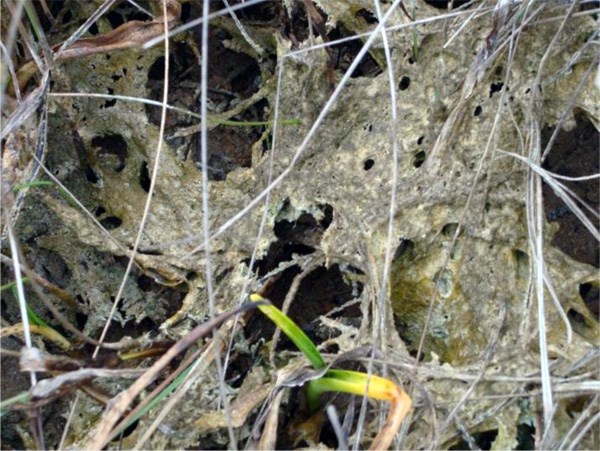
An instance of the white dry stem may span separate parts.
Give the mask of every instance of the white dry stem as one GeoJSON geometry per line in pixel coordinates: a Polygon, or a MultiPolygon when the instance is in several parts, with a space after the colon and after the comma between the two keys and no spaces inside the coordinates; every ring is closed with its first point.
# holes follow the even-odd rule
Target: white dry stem
{"type": "MultiPolygon", "coordinates": [[[[382,340],[385,335],[382,330],[385,324],[386,302],[388,295],[388,283],[393,253],[394,229],[394,218],[396,214],[397,202],[396,202],[398,179],[399,140],[398,135],[399,123],[397,105],[396,83],[394,73],[394,67],[387,35],[385,28],[381,28],[380,32],[385,54],[390,97],[390,106],[392,115],[391,122],[392,161],[391,168],[391,186],[386,243],[381,280],[377,300],[377,305],[373,308],[372,341],[372,351],[367,370],[370,379],[374,366],[375,350],[386,345],[382,340]]],[[[362,400],[354,444],[354,450],[358,449],[360,445],[361,432],[366,418],[367,397],[365,393],[362,400]]],[[[376,11],[379,25],[385,25],[386,19],[382,11],[380,0],[375,0],[374,4],[376,11]]],[[[388,13],[394,9],[395,4],[389,8],[388,13]]],[[[385,367],[382,373],[385,377],[385,367]]]]}
{"type": "Polygon", "coordinates": [[[569,451],[573,450],[590,430],[595,425],[600,424],[600,412],[597,412],[585,425],[571,443],[566,449],[569,451]]]}
{"type": "MultiPolygon", "coordinates": [[[[389,8],[384,17],[384,21],[376,27],[360,50],[331,95],[321,110],[318,116],[305,136],[285,170],[276,178],[259,194],[246,204],[246,206],[226,221],[212,234],[211,238],[217,238],[242,218],[250,211],[272,190],[288,177],[298,162],[310,143],[332,107],[350,79],[352,74],[358,66],[373,44],[376,38],[383,28],[383,24],[389,17],[400,2],[400,0],[395,0],[394,4],[389,8]]],[[[202,245],[192,250],[190,255],[203,250],[202,245]]],[[[285,54],[282,59],[281,64],[294,53],[285,54]]]]}
{"type": "Polygon", "coordinates": [[[230,15],[238,29],[246,41],[258,55],[259,57],[263,57],[265,53],[265,50],[251,38],[235,12],[231,7],[228,0],[223,0],[223,2],[229,11],[230,15]]]}
{"type": "MultiPolygon", "coordinates": [[[[135,261],[135,256],[137,252],[148,215],[155,187],[163,144],[166,119],[168,92],[169,85],[168,81],[169,67],[169,42],[166,38],[165,43],[164,81],[161,116],[158,140],[152,172],[149,190],[146,200],[142,217],[133,248],[129,257],[128,263],[108,318],[98,341],[103,342],[113,317],[118,305],[130,272],[135,261]]],[[[168,32],[166,1],[163,2],[164,33],[168,32]]],[[[66,41],[59,51],[65,49],[78,37],[75,33],[70,39],[66,41]]],[[[61,440],[61,448],[64,443],[65,438],[70,425],[68,422],[65,426],[61,440]]],[[[73,418],[73,412],[77,406],[78,396],[70,409],[69,419],[73,418]]],[[[92,17],[80,28],[82,34],[85,31],[84,26],[89,23],[89,27],[97,18],[91,21],[92,17]]],[[[97,346],[94,351],[93,358],[97,356],[101,346],[97,346]]],[[[107,0],[104,6],[107,4],[112,4],[112,0],[107,0]]],[[[106,11],[101,8],[103,13],[106,11]]]]}
{"type": "Polygon", "coordinates": [[[194,384],[198,381],[202,374],[212,362],[215,357],[220,353],[222,346],[222,341],[219,338],[213,339],[201,356],[191,365],[188,372],[177,388],[175,392],[171,394],[167,402],[161,407],[159,412],[150,425],[137,441],[133,449],[136,450],[144,449],[144,446],[153,434],[161,425],[166,417],[190,390],[194,384]]]}
{"type": "Polygon", "coordinates": [[[148,49],[161,42],[164,40],[171,38],[183,32],[194,28],[206,21],[209,21],[213,19],[224,15],[228,15],[240,9],[256,5],[268,1],[266,0],[247,0],[247,1],[239,3],[233,6],[216,11],[200,18],[190,21],[183,25],[174,28],[168,33],[162,36],[158,36],[150,40],[143,45],[143,49],[148,49]]]}
{"type": "MultiPolygon", "coordinates": [[[[247,299],[249,288],[255,279],[254,272],[254,266],[257,259],[260,241],[263,235],[268,217],[271,193],[269,192],[265,198],[263,211],[256,238],[248,266],[247,274],[244,280],[244,284],[240,292],[238,300],[238,305],[240,305],[247,299]]],[[[268,173],[266,183],[268,187],[273,178],[273,170],[278,140],[281,88],[283,72],[283,65],[279,65],[277,79],[277,84],[276,88],[271,145],[268,167],[268,173]]],[[[234,339],[240,315],[236,315],[233,326],[230,340],[225,357],[224,365],[224,372],[226,373],[230,357],[234,344],[234,339]]]]}
{"type": "MultiPolygon", "coordinates": [[[[543,426],[542,444],[552,435],[554,407],[547,348],[547,342],[544,279],[546,272],[543,245],[543,227],[544,219],[541,177],[530,168],[527,177],[527,222],[530,247],[534,258],[535,286],[537,306],[540,366],[542,381],[543,426]]],[[[573,12],[577,2],[573,2],[563,19],[540,61],[535,78],[532,85],[532,99],[526,112],[529,125],[529,161],[535,165],[540,165],[542,156],[541,151],[539,118],[541,108],[538,88],[541,83],[542,74],[553,49],[569,18],[573,12]]]]}
{"type": "MultiPolygon", "coordinates": [[[[369,40],[382,30],[389,32],[396,31],[436,22],[446,18],[461,17],[467,15],[469,11],[458,11],[437,16],[416,20],[412,22],[386,27],[380,23],[376,29],[369,32],[361,33],[331,41],[291,51],[285,54],[278,65],[281,74],[286,60],[295,58],[305,53],[366,38],[369,40]]],[[[214,232],[211,238],[217,238],[242,218],[276,187],[291,171],[291,169],[274,180],[270,178],[266,188],[253,199],[246,207],[230,218],[214,232]]],[[[159,246],[154,246],[153,249],[188,244],[194,242],[202,241],[202,237],[198,235],[191,235],[186,238],[164,242],[159,246]]],[[[337,86],[344,86],[368,50],[363,47],[337,86]]],[[[339,95],[334,91],[334,99],[322,109],[328,111],[339,95]]],[[[202,245],[199,245],[189,253],[187,257],[194,253],[202,251],[202,245]]],[[[158,37],[148,43],[145,47],[149,47],[162,39],[162,37],[158,37]]],[[[210,18],[225,14],[223,10],[209,15],[210,18]]],[[[320,124],[325,116],[326,112],[314,122],[320,124]]],[[[488,13],[492,12],[494,8],[485,8],[482,12],[488,13]]],[[[245,6],[250,6],[261,1],[246,2],[245,6]]],[[[239,5],[234,5],[231,10],[240,9],[239,5]]],[[[202,23],[201,18],[195,22],[196,25],[202,23]]],[[[181,29],[181,27],[173,29],[172,33],[181,29]]],[[[313,136],[317,130],[308,132],[313,136]]],[[[184,30],[191,28],[186,23],[184,30]]],[[[279,87],[276,94],[276,100],[279,95],[279,87]]],[[[300,148],[294,157],[299,153],[300,148]]],[[[294,165],[297,160],[293,160],[294,165]]]]}
{"type": "MultiPolygon", "coordinates": [[[[593,410],[597,408],[600,396],[596,395],[593,399],[590,400],[589,404],[579,415],[579,416],[567,433],[565,434],[556,449],[568,449],[565,445],[571,437],[581,426],[584,422],[591,414],[593,410]]],[[[570,448],[572,449],[575,442],[574,439],[570,448]]]]}
{"type": "MultiPolygon", "coordinates": [[[[169,83],[168,77],[169,71],[169,40],[165,39],[164,81],[162,97],[162,105],[161,116],[158,139],[151,176],[150,185],[146,199],[142,216],[138,230],[123,277],[105,325],[98,341],[103,342],[119,303],[129,276],[135,262],[135,258],[149,213],[151,204],[155,189],[164,141],[166,118],[169,83]]],[[[163,0],[163,16],[165,35],[167,32],[167,15],[166,2],[163,0]]],[[[96,358],[101,346],[97,346],[94,351],[92,357],[96,358]]]]}
{"type": "MultiPolygon", "coordinates": [[[[201,41],[201,75],[200,84],[201,92],[200,105],[201,125],[200,144],[201,148],[202,202],[202,222],[205,257],[205,276],[209,313],[211,319],[215,317],[215,309],[211,252],[210,219],[208,164],[208,79],[209,23],[210,1],[204,0],[202,12],[201,41]]],[[[225,375],[219,347],[218,347],[215,358],[219,383],[220,398],[224,406],[224,413],[227,424],[227,428],[230,441],[229,445],[230,449],[237,449],[236,437],[233,430],[229,400],[225,385],[225,375]]],[[[218,331],[212,330],[213,342],[218,340],[218,331]]],[[[167,30],[165,26],[165,42],[168,42],[167,30]]],[[[169,77],[167,72],[165,77],[169,77]]]]}
{"type": "MultiPolygon", "coordinates": [[[[10,224],[10,220],[6,221],[8,233],[9,243],[12,256],[14,263],[13,267],[17,291],[17,297],[21,319],[23,326],[23,332],[26,348],[30,351],[33,349],[27,306],[21,270],[20,257],[20,253],[19,249],[12,225],[10,224]]],[[[30,371],[30,377],[31,387],[34,388],[37,383],[36,371],[30,371]]]]}

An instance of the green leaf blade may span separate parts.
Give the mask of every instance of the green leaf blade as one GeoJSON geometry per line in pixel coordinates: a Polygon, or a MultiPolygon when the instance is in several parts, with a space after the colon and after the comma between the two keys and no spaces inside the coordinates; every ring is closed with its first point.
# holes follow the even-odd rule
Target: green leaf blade
{"type": "MultiPolygon", "coordinates": [[[[264,304],[258,306],[262,313],[270,319],[278,327],[286,334],[294,344],[306,357],[311,363],[315,369],[322,369],[327,365],[314,344],[310,339],[289,317],[276,307],[270,304],[264,304]]],[[[253,302],[268,301],[257,294],[252,294],[249,299],[253,302]]]]}

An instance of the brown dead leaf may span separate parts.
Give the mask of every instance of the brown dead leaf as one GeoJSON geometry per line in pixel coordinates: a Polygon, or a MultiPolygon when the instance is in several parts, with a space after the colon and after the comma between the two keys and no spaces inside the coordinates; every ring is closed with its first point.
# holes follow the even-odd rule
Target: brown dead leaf
{"type": "MultiPolygon", "coordinates": [[[[79,39],[66,48],[62,50],[63,42],[52,46],[54,61],[64,60],[131,48],[140,47],[148,41],[164,33],[164,25],[166,21],[169,30],[179,22],[181,10],[181,5],[178,0],[166,0],[166,17],[161,16],[151,21],[143,21],[135,20],[127,22],[108,33],[96,37],[79,39]]],[[[37,70],[36,62],[31,59],[17,70],[17,78],[19,87],[22,91],[28,82],[37,70]]],[[[9,94],[14,95],[12,85],[8,85],[9,94]]]]}

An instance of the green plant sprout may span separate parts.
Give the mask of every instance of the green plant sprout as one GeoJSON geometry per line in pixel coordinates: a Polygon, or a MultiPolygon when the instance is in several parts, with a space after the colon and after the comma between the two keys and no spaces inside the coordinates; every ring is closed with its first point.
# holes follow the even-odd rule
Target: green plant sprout
{"type": "Polygon", "coordinates": [[[23,190],[27,188],[38,187],[50,186],[54,186],[54,182],[47,180],[34,180],[34,181],[15,184],[13,187],[13,191],[17,192],[23,190]]]}
{"type": "MultiPolygon", "coordinates": [[[[0,286],[0,292],[5,292],[3,291],[9,290],[13,291],[16,288],[16,281],[13,281],[6,284],[0,286]]],[[[22,281],[23,284],[28,283],[30,279],[28,277],[24,277],[23,276],[22,281]]]]}
{"type": "MultiPolygon", "coordinates": [[[[30,323],[38,326],[50,328],[48,324],[36,314],[34,310],[27,303],[26,306],[27,316],[30,323]]],[[[0,287],[0,292],[6,289],[10,288],[14,298],[17,299],[18,295],[16,285],[16,281],[14,281],[0,287]]],[[[22,277],[22,284],[28,283],[31,280],[27,277],[22,277]]]]}
{"type": "MultiPolygon", "coordinates": [[[[390,401],[390,410],[386,422],[375,438],[370,449],[388,449],[402,422],[410,410],[412,402],[411,398],[397,385],[390,380],[382,377],[361,372],[339,369],[328,369],[322,377],[309,381],[306,388],[307,402],[310,413],[315,413],[318,409],[321,395],[326,392],[339,392],[369,397],[373,399],[390,401]]],[[[289,317],[258,294],[254,293],[250,295],[251,302],[265,302],[257,307],[285,333],[295,345],[306,357],[317,370],[326,368],[326,364],[315,345],[308,337],[289,317]]]]}
{"type": "MultiPolygon", "coordinates": [[[[27,317],[30,324],[30,331],[41,335],[54,342],[63,349],[69,349],[71,346],[70,342],[62,335],[45,322],[42,318],[40,318],[30,306],[26,304],[27,317]]],[[[0,329],[0,336],[5,336],[23,333],[23,324],[18,322],[17,324],[0,329]]],[[[16,290],[16,280],[0,286],[0,292],[11,290],[15,300],[18,296],[16,290]]],[[[29,277],[23,277],[22,281],[24,284],[30,282],[29,277]]]]}
{"type": "Polygon", "coordinates": [[[135,412],[123,423],[117,426],[112,436],[117,437],[121,435],[126,429],[145,415],[165,399],[176,389],[181,385],[192,368],[191,363],[187,368],[180,373],[173,381],[146,404],[142,408],[135,412]]]}
{"type": "Polygon", "coordinates": [[[13,186],[13,191],[17,192],[28,188],[54,186],[56,187],[60,196],[64,198],[71,207],[76,208],[77,206],[76,202],[74,202],[73,198],[70,194],[60,187],[56,186],[56,184],[49,180],[34,180],[30,182],[20,183],[13,186]]]}
{"type": "Polygon", "coordinates": [[[419,57],[419,36],[418,31],[414,28],[413,27],[412,36],[412,48],[413,58],[415,62],[418,61],[419,57]]]}
{"type": "Polygon", "coordinates": [[[0,404],[0,417],[3,417],[8,414],[12,410],[12,406],[20,404],[25,404],[31,401],[31,396],[29,392],[22,392],[15,396],[1,401],[0,404]]]}

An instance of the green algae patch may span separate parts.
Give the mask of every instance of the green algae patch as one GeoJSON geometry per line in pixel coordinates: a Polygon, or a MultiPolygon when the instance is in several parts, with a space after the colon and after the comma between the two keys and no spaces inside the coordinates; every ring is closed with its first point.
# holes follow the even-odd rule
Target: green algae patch
{"type": "MultiPolygon", "coordinates": [[[[474,300],[463,289],[460,282],[463,275],[465,243],[461,240],[450,250],[451,237],[429,245],[425,242],[400,244],[406,248],[397,257],[392,265],[391,288],[392,307],[396,316],[401,335],[413,351],[417,350],[431,303],[433,305],[424,343],[424,350],[427,360],[436,354],[441,361],[456,364],[462,364],[479,358],[487,343],[485,331],[481,329],[481,311],[472,305],[474,300]]],[[[467,258],[472,257],[471,252],[476,252],[478,247],[474,240],[469,247],[467,258]]]]}

